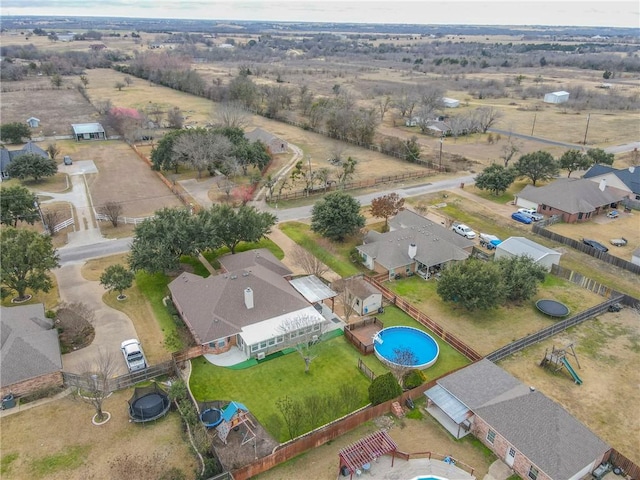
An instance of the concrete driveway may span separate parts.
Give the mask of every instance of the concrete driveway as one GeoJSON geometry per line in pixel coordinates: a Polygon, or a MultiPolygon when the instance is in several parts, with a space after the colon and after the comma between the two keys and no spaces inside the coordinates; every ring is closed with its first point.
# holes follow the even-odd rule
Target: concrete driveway
{"type": "Polygon", "coordinates": [[[123,340],[138,337],[132,322],[128,316],[107,306],[102,301],[102,297],[106,290],[96,281],[89,281],[82,277],[81,272],[82,265],[74,264],[61,267],[54,271],[59,288],[61,300],[67,303],[80,302],[85,304],[94,312],[95,318],[94,326],[95,330],[95,337],[91,345],[82,349],[62,356],[63,366],[63,371],[73,373],[83,373],[87,364],[91,364],[102,350],[114,355],[118,370],[114,373],[118,375],[127,373],[127,369],[120,350],[120,345],[123,340]]]}

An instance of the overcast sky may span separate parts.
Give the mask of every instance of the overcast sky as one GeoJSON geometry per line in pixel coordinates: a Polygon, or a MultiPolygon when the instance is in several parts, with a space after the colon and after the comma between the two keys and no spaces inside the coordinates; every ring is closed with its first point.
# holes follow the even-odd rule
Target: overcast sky
{"type": "Polygon", "coordinates": [[[545,25],[635,27],[640,27],[640,4],[637,0],[627,1],[591,1],[569,0],[552,1],[534,0],[525,1],[515,0],[388,0],[384,2],[360,0],[286,0],[270,1],[248,0],[99,0],[93,3],[82,0],[0,0],[0,15],[95,16],[238,20],[261,20],[378,23],[445,24],[508,25],[545,25]]]}

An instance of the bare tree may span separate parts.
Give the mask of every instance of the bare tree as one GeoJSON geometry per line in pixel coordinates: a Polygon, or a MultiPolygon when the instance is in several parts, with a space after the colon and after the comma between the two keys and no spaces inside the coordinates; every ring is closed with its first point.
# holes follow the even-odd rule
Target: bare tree
{"type": "Polygon", "coordinates": [[[223,135],[200,129],[178,137],[173,146],[173,154],[181,161],[187,164],[198,171],[198,178],[201,178],[203,171],[210,167],[221,168],[226,160],[231,156],[233,146],[228,138],[223,135]]]}
{"type": "Polygon", "coordinates": [[[179,129],[183,128],[184,121],[184,117],[179,107],[174,107],[167,112],[167,121],[170,128],[179,129]]]}
{"type": "Polygon", "coordinates": [[[60,154],[60,150],[56,143],[52,143],[54,144],[49,144],[46,149],[46,151],[49,156],[52,160],[55,160],[58,154],[59,155],[60,154]]]}
{"type": "Polygon", "coordinates": [[[44,210],[43,208],[42,213],[42,219],[47,231],[48,231],[51,236],[55,236],[57,232],[54,229],[56,225],[61,221],[62,215],[60,211],[56,209],[50,209],[44,210]]]}
{"type": "Polygon", "coordinates": [[[112,103],[110,99],[105,99],[107,100],[96,101],[94,105],[99,114],[104,115],[108,113],[112,108],[113,107],[112,103]]]}
{"type": "Polygon", "coordinates": [[[115,83],[114,86],[118,91],[120,91],[127,85],[123,82],[118,81],[118,82],[115,83]]]}
{"type": "Polygon", "coordinates": [[[312,107],[314,98],[313,94],[309,89],[308,85],[301,85],[299,89],[299,99],[298,104],[301,111],[303,115],[308,116],[312,107]]]}
{"type": "Polygon", "coordinates": [[[119,217],[122,213],[123,208],[121,203],[110,201],[98,209],[100,213],[106,216],[111,223],[114,228],[118,226],[119,221],[119,217]]]}
{"type": "Polygon", "coordinates": [[[404,387],[404,379],[409,372],[414,369],[418,362],[418,360],[414,352],[407,348],[398,348],[394,350],[394,354],[388,366],[400,385],[404,387]]]}
{"type": "Polygon", "coordinates": [[[156,125],[160,126],[165,113],[161,105],[157,103],[150,103],[146,109],[146,113],[152,120],[156,125]]]}
{"type": "Polygon", "coordinates": [[[99,348],[97,355],[92,361],[88,361],[81,365],[81,374],[71,381],[73,387],[78,398],[94,407],[96,413],[94,418],[96,422],[102,422],[109,416],[103,410],[103,402],[108,397],[112,390],[109,383],[117,370],[116,356],[112,352],[99,348]]]}
{"type": "Polygon", "coordinates": [[[507,139],[507,142],[501,147],[501,151],[500,158],[502,158],[504,162],[504,167],[507,168],[510,162],[516,154],[520,152],[521,148],[521,144],[514,138],[510,135],[507,139]]]}
{"type": "Polygon", "coordinates": [[[332,289],[339,295],[337,296],[339,303],[343,309],[343,314],[345,322],[348,323],[351,316],[357,313],[354,304],[354,298],[352,293],[349,287],[350,279],[341,279],[332,283],[332,289]]]}
{"type": "Polygon", "coordinates": [[[235,186],[235,184],[226,177],[224,177],[217,181],[217,186],[219,190],[225,193],[227,197],[227,201],[229,201],[231,197],[231,193],[233,190],[235,186]]]}
{"type": "Polygon", "coordinates": [[[321,277],[330,270],[323,262],[310,252],[298,245],[295,245],[291,251],[291,255],[296,264],[297,264],[309,275],[314,275],[317,277],[321,277]]]}
{"type": "Polygon", "coordinates": [[[320,337],[326,328],[328,322],[324,319],[321,320],[317,317],[304,314],[292,317],[283,320],[278,329],[284,336],[284,341],[292,346],[299,353],[305,364],[305,373],[309,373],[311,363],[317,356],[317,347],[320,337]]]}
{"type": "Polygon", "coordinates": [[[219,104],[215,111],[213,116],[216,123],[224,127],[244,129],[247,125],[249,120],[248,112],[241,102],[236,101],[219,104]]]}
{"type": "Polygon", "coordinates": [[[131,77],[129,76],[125,76],[124,79],[124,81],[127,86],[131,86],[133,83],[133,81],[131,77]]]}
{"type": "Polygon", "coordinates": [[[343,161],[343,157],[346,153],[346,149],[347,149],[346,145],[342,142],[335,142],[331,145],[330,152],[330,156],[328,160],[333,165],[337,166],[342,165],[343,161]]]}
{"type": "Polygon", "coordinates": [[[503,115],[500,111],[493,107],[481,107],[476,110],[476,114],[475,116],[478,123],[479,130],[483,133],[486,133],[488,129],[492,127],[503,115]]]}
{"type": "Polygon", "coordinates": [[[403,90],[398,98],[397,97],[394,103],[395,107],[399,110],[401,116],[411,118],[415,107],[418,102],[418,97],[415,91],[413,89],[409,91],[403,90]]]}
{"type": "Polygon", "coordinates": [[[391,99],[390,96],[387,96],[383,99],[379,99],[377,103],[377,105],[379,109],[381,122],[384,121],[384,117],[389,108],[391,103],[391,99]]]}

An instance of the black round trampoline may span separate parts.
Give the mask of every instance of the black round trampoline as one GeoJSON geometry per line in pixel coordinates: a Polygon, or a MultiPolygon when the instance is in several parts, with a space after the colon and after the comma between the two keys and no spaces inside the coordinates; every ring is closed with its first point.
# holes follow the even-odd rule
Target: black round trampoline
{"type": "Polygon", "coordinates": [[[157,419],[165,415],[168,411],[170,407],[170,400],[167,393],[155,385],[151,387],[136,388],[133,396],[129,401],[129,415],[132,421],[137,422],[145,422],[157,419]]]}
{"type": "Polygon", "coordinates": [[[558,301],[549,299],[541,299],[536,302],[536,306],[538,310],[547,315],[554,317],[563,317],[569,314],[570,311],[568,307],[562,303],[558,301]]]}
{"type": "Polygon", "coordinates": [[[201,413],[200,418],[201,421],[206,428],[211,428],[215,427],[221,423],[223,419],[221,410],[216,408],[208,408],[201,413]]]}

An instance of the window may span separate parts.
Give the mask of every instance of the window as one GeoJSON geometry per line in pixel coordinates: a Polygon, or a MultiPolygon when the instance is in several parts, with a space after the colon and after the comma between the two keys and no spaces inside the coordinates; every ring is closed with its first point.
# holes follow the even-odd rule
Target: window
{"type": "Polygon", "coordinates": [[[583,214],[582,212],[578,214],[578,219],[582,219],[583,218],[583,214]]]}
{"type": "Polygon", "coordinates": [[[224,339],[218,341],[217,347],[220,348],[224,347],[226,344],[224,339]]]}
{"type": "Polygon", "coordinates": [[[274,339],[276,338],[272,338],[268,340],[268,345],[271,346],[275,345],[276,340],[274,339]]]}
{"type": "Polygon", "coordinates": [[[320,325],[318,324],[314,324],[313,327],[313,331],[319,331],[320,329],[320,325]]]}
{"type": "Polygon", "coordinates": [[[355,305],[358,306],[360,306],[360,300],[358,299],[356,299],[355,305]]]}
{"type": "Polygon", "coordinates": [[[528,474],[528,478],[532,480],[537,480],[538,472],[539,474],[538,469],[537,469],[532,465],[531,464],[528,474]]]}
{"type": "Polygon", "coordinates": [[[493,444],[495,440],[496,434],[493,430],[489,430],[486,438],[489,443],[493,444]]]}
{"type": "Polygon", "coordinates": [[[267,343],[268,342],[264,341],[260,343],[260,349],[263,349],[267,347],[267,343]]]}
{"type": "Polygon", "coordinates": [[[255,345],[251,345],[251,352],[256,352],[258,350],[258,346],[256,343],[255,345]]]}
{"type": "Polygon", "coordinates": [[[283,336],[279,336],[278,338],[277,336],[276,342],[278,343],[282,343],[284,341],[284,337],[283,336]]]}

